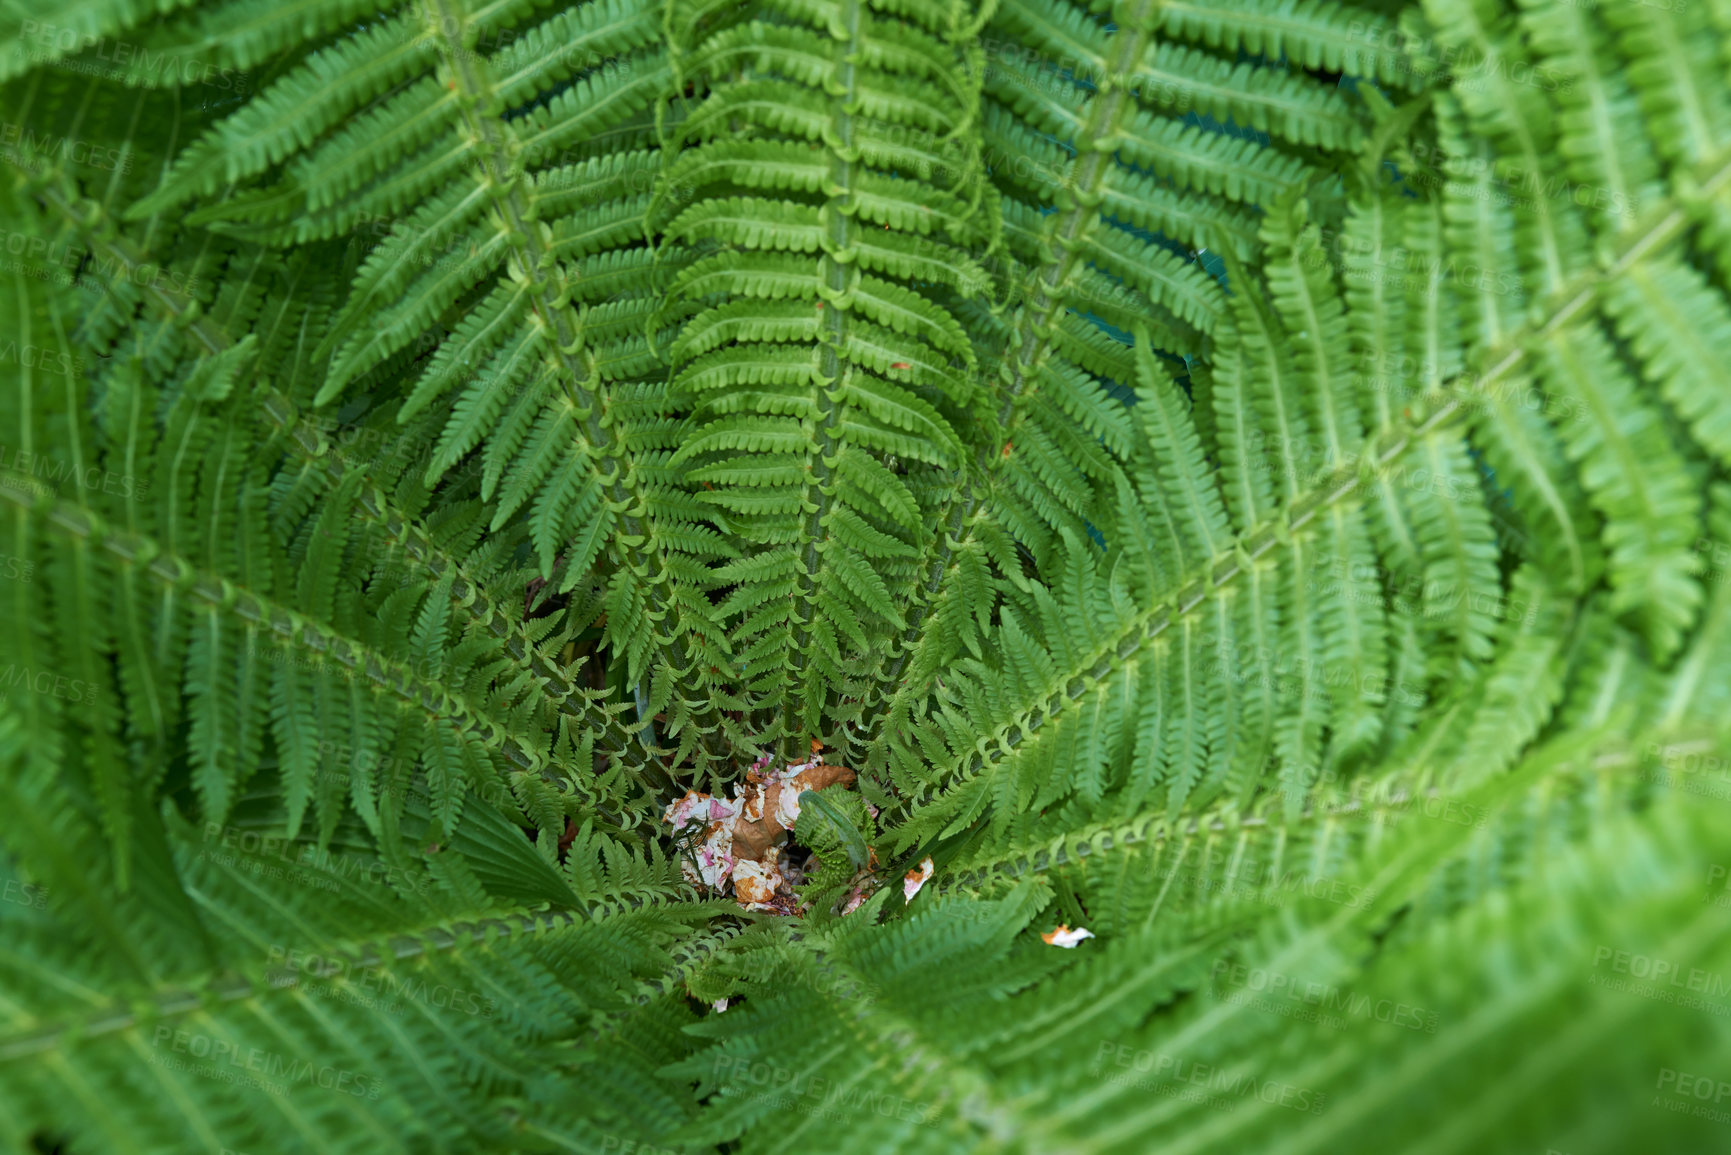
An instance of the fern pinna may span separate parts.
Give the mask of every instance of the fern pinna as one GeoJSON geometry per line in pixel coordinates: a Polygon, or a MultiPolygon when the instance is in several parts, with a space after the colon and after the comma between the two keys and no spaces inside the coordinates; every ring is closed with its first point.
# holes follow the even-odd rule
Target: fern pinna
{"type": "Polygon", "coordinates": [[[1711,1151],[1729,1120],[1731,489],[1731,7],[1721,3],[1296,0],[666,0],[86,2],[0,14],[0,1144],[11,1151],[1627,1151],[1711,1151]]]}

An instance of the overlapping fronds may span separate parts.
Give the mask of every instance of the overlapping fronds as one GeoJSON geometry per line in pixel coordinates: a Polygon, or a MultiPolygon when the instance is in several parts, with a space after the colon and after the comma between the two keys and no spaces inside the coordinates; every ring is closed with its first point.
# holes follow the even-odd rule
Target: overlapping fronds
{"type": "Polygon", "coordinates": [[[1731,767],[1731,12],[1722,4],[1293,0],[511,0],[87,2],[0,15],[0,1144],[5,1151],[1546,1151],[1711,1151],[1725,1123],[1731,767]]]}
{"type": "Polygon", "coordinates": [[[689,413],[675,463],[695,500],[720,511],[740,556],[712,573],[731,644],[729,678],[742,685],[764,742],[797,745],[859,716],[840,701],[861,698],[871,685],[859,677],[907,623],[900,607],[921,575],[916,562],[968,456],[964,438],[979,398],[974,350],[957,310],[987,297],[992,279],[975,253],[992,249],[996,217],[978,152],[980,54],[959,44],[959,12],[929,28],[850,2],[837,7],[673,5],[667,18],[678,71],[692,89],[670,134],[671,155],[649,219],[667,254],[694,254],[671,284],[668,306],[693,313],[670,347],[672,400],[689,413]]]}

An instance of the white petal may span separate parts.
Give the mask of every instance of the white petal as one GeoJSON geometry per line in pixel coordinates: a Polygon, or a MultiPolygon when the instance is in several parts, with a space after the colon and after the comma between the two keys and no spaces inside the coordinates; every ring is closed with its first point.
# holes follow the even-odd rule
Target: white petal
{"type": "Polygon", "coordinates": [[[664,820],[670,823],[675,831],[679,830],[689,823],[711,799],[709,795],[695,791],[688,791],[683,797],[669,805],[664,814],[664,820]]]}
{"type": "Polygon", "coordinates": [[[801,788],[797,778],[784,783],[778,794],[776,810],[776,821],[785,829],[792,829],[801,813],[800,796],[801,788]]]}
{"type": "Polygon", "coordinates": [[[925,883],[931,878],[934,871],[934,865],[931,857],[927,856],[921,860],[918,868],[907,872],[904,877],[904,888],[905,900],[909,902],[917,895],[925,883]]]}
{"type": "Polygon", "coordinates": [[[1073,948],[1083,940],[1095,937],[1093,933],[1085,928],[1078,928],[1073,931],[1066,926],[1062,924],[1053,931],[1042,935],[1043,941],[1051,945],[1066,948],[1073,948]]]}
{"type": "Polygon", "coordinates": [[[696,854],[704,881],[712,888],[720,890],[733,872],[735,863],[732,851],[732,839],[731,824],[716,823],[711,826],[709,835],[702,845],[698,847],[696,854]]]}

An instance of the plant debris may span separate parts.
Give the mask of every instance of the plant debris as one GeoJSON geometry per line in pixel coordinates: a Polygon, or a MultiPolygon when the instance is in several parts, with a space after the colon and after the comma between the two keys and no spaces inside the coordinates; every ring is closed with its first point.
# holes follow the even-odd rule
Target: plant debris
{"type": "Polygon", "coordinates": [[[814,742],[813,760],[765,773],[771,759],[762,756],[747,773],[745,782],[734,786],[732,800],[692,790],[666,808],[664,816],[687,852],[681,864],[683,874],[695,886],[726,894],[730,885],[736,901],[744,908],[792,915],[801,913],[792,886],[803,879],[791,865],[782,861],[781,850],[800,813],[800,795],[807,790],[818,791],[839,783],[845,787],[857,780],[852,769],[823,763],[816,755],[818,748],[814,742]]]}

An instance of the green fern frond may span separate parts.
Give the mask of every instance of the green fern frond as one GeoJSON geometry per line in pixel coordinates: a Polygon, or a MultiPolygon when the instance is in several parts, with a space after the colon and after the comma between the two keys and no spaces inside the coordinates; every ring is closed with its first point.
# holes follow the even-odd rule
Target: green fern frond
{"type": "Polygon", "coordinates": [[[1515,0],[760,0],[503,0],[100,3],[0,16],[0,707],[0,1142],[7,1151],[1314,1151],[1713,1150],[1724,994],[1726,713],[1731,707],[1731,440],[1721,348],[1731,339],[1731,122],[1722,85],[1731,25],[1723,4],[1565,7],[1515,0]]]}

